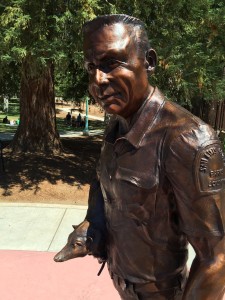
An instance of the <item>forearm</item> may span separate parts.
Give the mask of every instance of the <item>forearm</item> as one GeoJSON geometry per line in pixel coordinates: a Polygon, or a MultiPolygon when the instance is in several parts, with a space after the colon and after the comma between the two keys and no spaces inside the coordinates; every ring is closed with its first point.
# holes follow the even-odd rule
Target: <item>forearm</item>
{"type": "Polygon", "coordinates": [[[217,256],[214,260],[208,261],[204,260],[204,261],[199,262],[197,257],[193,262],[185,289],[184,293],[183,300],[221,300],[223,299],[225,280],[225,262],[224,255],[222,254],[217,256]]]}
{"type": "Polygon", "coordinates": [[[88,204],[88,208],[86,218],[91,223],[95,224],[95,227],[102,228],[100,229],[105,230],[105,222],[104,205],[104,201],[99,181],[96,179],[94,179],[91,184],[89,194],[88,204]]]}

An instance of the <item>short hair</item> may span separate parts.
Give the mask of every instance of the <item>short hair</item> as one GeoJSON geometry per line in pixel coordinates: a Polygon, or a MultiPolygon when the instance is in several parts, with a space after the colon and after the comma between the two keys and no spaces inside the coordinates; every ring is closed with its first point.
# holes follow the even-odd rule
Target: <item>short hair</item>
{"type": "Polygon", "coordinates": [[[115,24],[122,23],[120,24],[126,25],[129,33],[133,39],[137,48],[136,49],[138,54],[144,57],[145,57],[146,53],[150,47],[150,44],[145,27],[145,25],[142,21],[137,18],[123,14],[112,14],[110,15],[105,15],[99,16],[92,20],[87,22],[83,25],[83,29],[82,31],[84,36],[93,32],[103,27],[108,26],[115,24]]]}

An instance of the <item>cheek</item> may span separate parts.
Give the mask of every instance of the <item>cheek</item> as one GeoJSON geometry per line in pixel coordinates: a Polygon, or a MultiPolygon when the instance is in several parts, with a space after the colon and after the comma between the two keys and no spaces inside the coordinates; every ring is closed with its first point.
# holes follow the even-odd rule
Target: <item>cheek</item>
{"type": "Polygon", "coordinates": [[[134,75],[133,71],[126,69],[120,69],[118,73],[115,72],[114,77],[117,84],[117,85],[121,86],[119,87],[127,93],[125,94],[129,94],[132,90],[136,80],[138,79],[136,78],[135,77],[135,73],[134,75]]]}
{"type": "Polygon", "coordinates": [[[90,83],[88,85],[88,89],[89,93],[93,96],[92,87],[90,83]]]}
{"type": "Polygon", "coordinates": [[[91,95],[92,95],[95,100],[97,100],[96,97],[96,88],[94,88],[94,86],[90,81],[88,85],[88,90],[91,95]]]}

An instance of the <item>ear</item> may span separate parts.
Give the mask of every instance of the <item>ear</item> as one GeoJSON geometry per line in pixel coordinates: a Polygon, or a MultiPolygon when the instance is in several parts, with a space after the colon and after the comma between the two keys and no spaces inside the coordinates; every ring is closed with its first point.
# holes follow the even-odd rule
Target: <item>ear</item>
{"type": "Polygon", "coordinates": [[[154,49],[150,48],[146,53],[145,62],[145,66],[147,71],[151,76],[154,73],[156,65],[157,65],[157,55],[154,49]]]}
{"type": "Polygon", "coordinates": [[[79,225],[72,225],[72,226],[75,230],[78,226],[79,225]]]}

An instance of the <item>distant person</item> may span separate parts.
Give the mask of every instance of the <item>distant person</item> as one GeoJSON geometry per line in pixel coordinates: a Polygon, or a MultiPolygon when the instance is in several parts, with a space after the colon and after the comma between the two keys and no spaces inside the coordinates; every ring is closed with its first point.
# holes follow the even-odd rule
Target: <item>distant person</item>
{"type": "Polygon", "coordinates": [[[74,115],[72,118],[72,122],[71,123],[72,127],[76,127],[76,119],[74,115]]]}
{"type": "Polygon", "coordinates": [[[66,116],[66,123],[67,125],[71,125],[71,114],[69,111],[66,116]]]}
{"type": "Polygon", "coordinates": [[[84,117],[81,121],[81,125],[80,125],[83,129],[85,127],[86,117],[84,115],[84,117]]]}
{"type": "Polygon", "coordinates": [[[9,124],[9,121],[7,115],[4,119],[3,117],[3,123],[5,124],[9,124]]]}
{"type": "Polygon", "coordinates": [[[82,117],[81,119],[81,114],[79,113],[77,117],[77,127],[81,127],[81,123],[82,117]]]}
{"type": "Polygon", "coordinates": [[[5,112],[9,113],[8,112],[9,101],[7,97],[4,97],[4,103],[3,108],[4,112],[5,112]]]}

